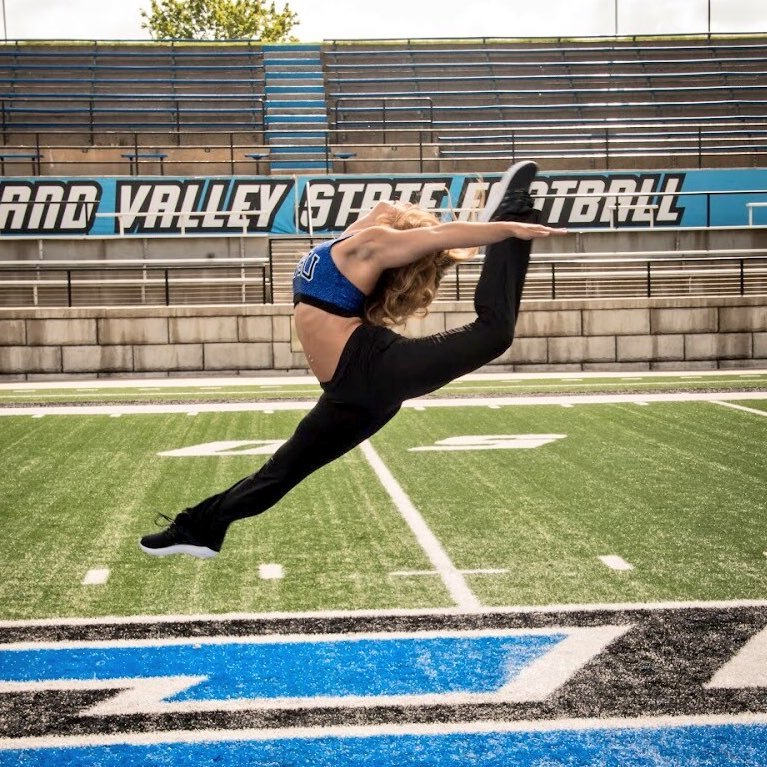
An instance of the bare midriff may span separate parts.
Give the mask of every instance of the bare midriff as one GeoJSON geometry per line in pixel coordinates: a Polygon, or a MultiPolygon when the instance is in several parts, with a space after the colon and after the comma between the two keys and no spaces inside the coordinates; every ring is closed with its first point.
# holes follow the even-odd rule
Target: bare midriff
{"type": "Polygon", "coordinates": [[[348,318],[332,314],[314,306],[304,303],[299,303],[295,306],[294,315],[296,330],[311,370],[321,383],[331,381],[345,345],[355,329],[363,323],[359,317],[348,318]]]}

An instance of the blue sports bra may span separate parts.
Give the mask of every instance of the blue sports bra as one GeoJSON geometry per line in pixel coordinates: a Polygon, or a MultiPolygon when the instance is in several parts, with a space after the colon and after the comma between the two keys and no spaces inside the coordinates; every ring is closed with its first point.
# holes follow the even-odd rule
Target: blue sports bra
{"type": "Polygon", "coordinates": [[[296,267],[293,278],[293,294],[294,306],[300,302],[310,304],[333,314],[346,317],[363,317],[366,295],[345,277],[338,269],[331,256],[331,247],[351,235],[347,236],[322,243],[301,258],[296,267]]]}

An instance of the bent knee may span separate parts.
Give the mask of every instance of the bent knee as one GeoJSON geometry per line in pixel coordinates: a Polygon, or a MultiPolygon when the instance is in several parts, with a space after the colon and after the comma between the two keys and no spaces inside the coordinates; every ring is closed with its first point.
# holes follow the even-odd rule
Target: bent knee
{"type": "Polygon", "coordinates": [[[514,337],[514,329],[506,324],[497,323],[483,323],[483,349],[488,362],[498,357],[507,351],[512,344],[514,337]]]}

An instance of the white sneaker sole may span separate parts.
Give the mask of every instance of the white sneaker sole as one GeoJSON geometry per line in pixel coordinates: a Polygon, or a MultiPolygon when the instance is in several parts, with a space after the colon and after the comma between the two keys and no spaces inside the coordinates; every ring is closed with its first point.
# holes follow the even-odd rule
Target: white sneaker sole
{"type": "Polygon", "coordinates": [[[476,219],[480,222],[488,222],[502,200],[512,180],[522,166],[530,164],[530,161],[521,161],[510,166],[497,183],[493,187],[487,199],[484,207],[476,219]]]}
{"type": "Polygon", "coordinates": [[[161,557],[176,554],[186,554],[194,557],[203,559],[212,558],[216,556],[218,552],[207,547],[184,544],[179,544],[160,549],[149,548],[140,543],[139,546],[142,551],[152,556],[161,557]]]}

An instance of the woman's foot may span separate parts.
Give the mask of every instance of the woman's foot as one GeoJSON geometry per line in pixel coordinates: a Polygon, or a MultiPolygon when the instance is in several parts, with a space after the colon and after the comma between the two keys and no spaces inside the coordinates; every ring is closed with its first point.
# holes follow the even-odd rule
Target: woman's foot
{"type": "Polygon", "coordinates": [[[494,185],[489,195],[485,206],[478,216],[478,220],[483,222],[490,221],[515,220],[528,215],[533,212],[533,202],[528,190],[537,173],[538,168],[537,164],[531,161],[522,161],[512,165],[503,175],[498,183],[494,185]]]}
{"type": "Polygon", "coordinates": [[[139,546],[145,553],[154,556],[165,556],[173,554],[185,554],[199,558],[213,558],[220,552],[222,540],[203,540],[192,532],[187,525],[184,525],[183,512],[173,520],[163,514],[158,515],[169,522],[168,526],[160,532],[144,536],[140,539],[139,546]]]}

